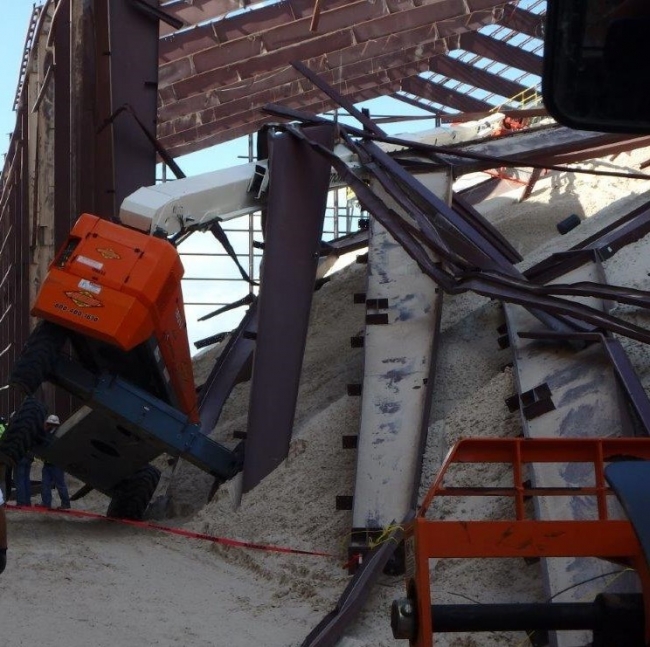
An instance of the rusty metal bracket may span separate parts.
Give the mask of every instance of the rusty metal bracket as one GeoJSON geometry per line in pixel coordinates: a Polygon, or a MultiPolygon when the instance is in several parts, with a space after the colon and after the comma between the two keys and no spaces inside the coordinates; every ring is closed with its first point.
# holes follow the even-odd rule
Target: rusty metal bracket
{"type": "Polygon", "coordinates": [[[547,383],[544,383],[521,394],[516,394],[506,399],[506,404],[512,413],[521,407],[522,412],[526,419],[530,420],[556,408],[552,400],[551,391],[547,383]]]}

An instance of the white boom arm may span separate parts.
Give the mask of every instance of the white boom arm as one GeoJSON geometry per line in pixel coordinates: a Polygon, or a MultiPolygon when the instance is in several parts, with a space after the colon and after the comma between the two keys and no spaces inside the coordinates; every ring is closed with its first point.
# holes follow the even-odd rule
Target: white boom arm
{"type": "MultiPolygon", "coordinates": [[[[158,232],[170,236],[188,227],[203,226],[207,229],[212,222],[226,220],[252,213],[261,209],[268,182],[267,161],[262,160],[139,189],[125,199],[121,206],[119,217],[123,224],[148,233],[158,232]]],[[[400,139],[440,146],[455,144],[488,136],[499,127],[503,119],[503,114],[496,113],[482,120],[455,124],[422,132],[398,135],[400,139]]],[[[359,167],[359,160],[346,146],[337,145],[334,152],[351,167],[359,167]]],[[[379,143],[382,149],[388,152],[403,149],[400,145],[379,143]]],[[[341,183],[333,176],[332,188],[341,183]]]]}

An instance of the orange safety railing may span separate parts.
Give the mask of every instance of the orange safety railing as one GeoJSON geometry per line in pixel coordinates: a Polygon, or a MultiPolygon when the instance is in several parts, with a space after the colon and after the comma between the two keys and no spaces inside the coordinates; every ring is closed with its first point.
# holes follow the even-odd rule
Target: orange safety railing
{"type": "Polygon", "coordinates": [[[627,520],[613,519],[608,514],[607,497],[615,495],[607,484],[604,473],[605,464],[617,460],[650,460],[650,441],[643,439],[466,439],[456,444],[449,453],[435,481],[425,498],[414,521],[405,526],[405,541],[408,597],[416,606],[417,634],[410,644],[416,647],[431,647],[433,643],[429,558],[532,557],[595,557],[625,565],[636,570],[642,585],[646,623],[646,640],[650,640],[648,620],[650,616],[650,571],[640,544],[631,523],[627,520]],[[441,498],[450,496],[494,496],[511,498],[515,504],[513,518],[508,520],[432,520],[425,517],[432,504],[441,498]],[[590,496],[596,499],[597,518],[593,520],[538,520],[526,518],[526,502],[529,497],[590,496]],[[525,465],[536,463],[573,463],[593,463],[594,484],[583,487],[531,487],[525,480],[525,465]],[[509,465],[512,473],[512,487],[448,487],[445,482],[453,465],[462,463],[496,463],[509,465]]]}

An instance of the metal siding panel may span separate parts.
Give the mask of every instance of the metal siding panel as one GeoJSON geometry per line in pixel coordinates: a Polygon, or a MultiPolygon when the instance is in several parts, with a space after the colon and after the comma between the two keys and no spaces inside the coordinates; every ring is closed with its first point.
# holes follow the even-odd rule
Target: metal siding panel
{"type": "MultiPolygon", "coordinates": [[[[128,0],[110,0],[111,67],[111,84],[112,104],[101,117],[106,117],[125,104],[129,104],[148,130],[155,136],[157,115],[158,28],[157,22],[137,11],[128,0]]],[[[113,188],[116,208],[115,217],[123,199],[138,188],[155,184],[156,151],[130,114],[123,113],[114,123],[113,132],[115,184],[113,188]]]]}
{"type": "MultiPolygon", "coordinates": [[[[70,25],[69,20],[58,19],[55,23],[54,32],[54,47],[57,63],[54,69],[55,101],[54,113],[55,149],[55,163],[54,167],[55,179],[54,189],[55,211],[55,247],[58,248],[65,241],[75,219],[71,209],[70,194],[70,98],[70,25]]],[[[69,12],[69,0],[60,0],[64,3],[60,10],[67,16],[69,12]]]]}

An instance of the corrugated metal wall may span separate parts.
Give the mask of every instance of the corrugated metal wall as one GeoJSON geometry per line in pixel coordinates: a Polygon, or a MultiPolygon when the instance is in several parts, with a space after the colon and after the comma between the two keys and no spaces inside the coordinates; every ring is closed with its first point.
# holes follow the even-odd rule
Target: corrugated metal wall
{"type": "MultiPolygon", "coordinates": [[[[122,198],[141,186],[155,184],[156,151],[137,122],[155,135],[158,57],[158,24],[155,18],[140,11],[137,0],[49,0],[41,7],[35,7],[27,36],[16,106],[17,122],[0,180],[0,292],[2,299],[0,329],[0,414],[9,415],[20,405],[22,395],[6,385],[12,366],[34,324],[28,312],[57,248],[64,242],[77,216],[86,211],[107,218],[115,218],[122,198]]],[[[39,394],[50,410],[66,417],[74,406],[68,395],[46,385],[39,394]]]]}

